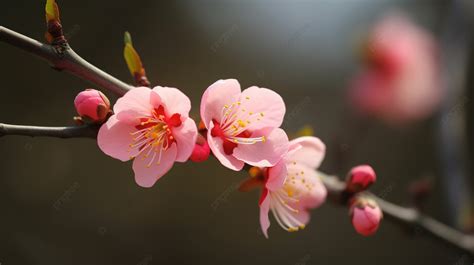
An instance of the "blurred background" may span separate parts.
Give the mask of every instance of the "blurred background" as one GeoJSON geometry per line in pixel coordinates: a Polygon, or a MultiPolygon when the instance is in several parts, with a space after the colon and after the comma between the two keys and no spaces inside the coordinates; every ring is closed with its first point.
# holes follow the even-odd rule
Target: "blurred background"
{"type": "MultiPolygon", "coordinates": [[[[309,124],[329,148],[321,170],[342,176],[353,166],[363,163],[372,164],[378,175],[378,181],[372,189],[377,195],[401,205],[413,204],[408,190],[413,181],[427,178],[434,186],[424,205],[424,212],[463,231],[472,231],[472,195],[473,108],[474,56],[469,34],[472,30],[473,4],[469,1],[427,0],[298,0],[134,1],[84,1],[58,1],[65,33],[73,48],[87,60],[122,80],[132,82],[122,55],[124,30],[130,31],[151,83],[181,88],[193,101],[192,115],[197,119],[200,96],[209,85],[221,78],[237,78],[243,88],[253,85],[270,88],[281,94],[288,106],[284,129],[291,132],[309,124]],[[440,58],[445,92],[441,106],[426,118],[399,126],[357,114],[347,101],[348,85],[361,68],[360,47],[375,22],[394,9],[404,12],[412,21],[432,34],[442,51],[440,58]]],[[[258,192],[240,193],[235,189],[247,175],[226,170],[213,158],[204,163],[178,164],[150,190],[136,185],[130,163],[123,163],[104,155],[92,139],[56,139],[9,136],[0,138],[0,264],[224,264],[228,265],[257,264],[472,264],[473,259],[462,252],[429,237],[419,230],[411,231],[385,220],[375,236],[367,238],[357,235],[351,225],[346,208],[329,203],[313,212],[310,225],[302,232],[286,233],[273,220],[268,241],[261,233],[258,218],[258,192]]],[[[4,123],[59,126],[71,124],[75,113],[73,101],[78,92],[89,87],[100,89],[72,76],[54,71],[43,62],[16,48],[0,42],[1,72],[0,121],[4,123]]],[[[0,24],[39,40],[44,40],[44,1],[4,1],[0,10],[0,24]]],[[[105,91],[114,103],[117,97],[105,91]]]]}

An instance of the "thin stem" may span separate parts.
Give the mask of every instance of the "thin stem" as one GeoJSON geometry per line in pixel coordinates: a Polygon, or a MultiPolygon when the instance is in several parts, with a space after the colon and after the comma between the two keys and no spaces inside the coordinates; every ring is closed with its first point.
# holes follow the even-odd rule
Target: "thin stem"
{"type": "MultiPolygon", "coordinates": [[[[402,207],[387,201],[371,193],[365,193],[374,199],[378,204],[384,213],[384,216],[388,219],[402,225],[410,227],[414,229],[421,229],[429,235],[448,243],[457,248],[474,255],[474,236],[464,234],[422,213],[418,210],[414,208],[402,207]]],[[[346,206],[347,202],[342,198],[345,187],[345,184],[336,177],[323,174],[323,182],[327,189],[330,198],[337,203],[346,206]]]]}
{"type": "Polygon", "coordinates": [[[134,87],[119,80],[91,64],[74,52],[68,44],[61,46],[54,46],[42,43],[31,38],[11,30],[0,25],[0,40],[37,56],[49,62],[54,69],[61,71],[65,71],[115,93],[119,95],[122,95],[134,87]]]}
{"type": "Polygon", "coordinates": [[[0,137],[8,135],[18,135],[35,137],[38,136],[46,137],[67,138],[96,138],[98,130],[98,125],[84,125],[78,126],[56,127],[34,126],[20,125],[16,125],[6,124],[0,123],[0,137]]]}

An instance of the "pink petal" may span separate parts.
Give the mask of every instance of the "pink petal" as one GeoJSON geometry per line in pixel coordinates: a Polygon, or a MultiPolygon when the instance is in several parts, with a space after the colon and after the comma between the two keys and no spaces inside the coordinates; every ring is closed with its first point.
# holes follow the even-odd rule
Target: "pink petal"
{"type": "Polygon", "coordinates": [[[372,207],[367,206],[362,209],[355,207],[353,212],[352,223],[356,231],[360,234],[365,236],[369,236],[373,234],[378,230],[381,218],[382,218],[382,213],[379,207],[372,208],[372,207]]]}
{"type": "Polygon", "coordinates": [[[254,144],[240,144],[234,149],[233,156],[238,159],[243,161],[248,164],[259,167],[271,167],[275,165],[288,150],[288,138],[285,132],[279,128],[274,129],[270,128],[265,128],[265,129],[254,131],[250,137],[256,137],[265,136],[266,140],[265,142],[258,142],[254,144]]]}
{"type": "Polygon", "coordinates": [[[268,127],[280,127],[283,121],[286,109],[284,102],[280,95],[269,89],[254,86],[244,90],[241,95],[240,100],[241,104],[240,109],[237,114],[239,119],[246,121],[251,121],[247,128],[250,131],[261,129],[268,127]]]}
{"type": "Polygon", "coordinates": [[[304,192],[300,198],[299,205],[304,210],[318,207],[324,203],[327,196],[327,191],[324,185],[321,180],[318,172],[312,168],[310,168],[303,164],[294,164],[291,162],[287,163],[287,167],[288,175],[296,176],[298,174],[305,179],[305,182],[297,181],[291,185],[295,187],[295,189],[304,192]],[[306,185],[310,185],[313,187],[311,189],[307,189],[306,185]],[[301,175],[301,172],[304,172],[304,175],[301,175]]]}
{"type": "Polygon", "coordinates": [[[299,149],[294,151],[291,155],[291,160],[295,161],[299,163],[303,164],[308,167],[314,169],[318,168],[322,162],[325,156],[325,152],[326,148],[324,143],[317,137],[306,136],[304,137],[300,137],[290,141],[290,149],[296,146],[302,146],[299,149]]]}
{"type": "Polygon", "coordinates": [[[129,112],[129,115],[125,115],[117,118],[120,120],[131,118],[150,116],[152,108],[150,102],[150,94],[152,90],[146,87],[136,87],[126,93],[123,97],[119,98],[114,106],[114,110],[115,114],[125,111],[129,112]]]}
{"type": "Polygon", "coordinates": [[[177,149],[176,144],[172,144],[167,150],[162,153],[161,160],[159,166],[157,163],[157,156],[149,168],[148,165],[150,164],[151,156],[146,157],[148,158],[143,157],[147,154],[148,150],[144,150],[141,155],[135,158],[133,162],[133,170],[135,174],[135,180],[138,185],[145,188],[152,187],[158,179],[159,179],[171,169],[173,165],[176,158],[177,153],[177,149]]]}
{"type": "Polygon", "coordinates": [[[219,80],[207,88],[203,95],[201,102],[201,106],[200,110],[201,118],[208,129],[210,122],[214,119],[220,122],[222,115],[224,106],[229,105],[237,101],[241,92],[240,85],[237,80],[233,79],[229,79],[225,80],[219,80]]]}
{"type": "Polygon", "coordinates": [[[325,201],[327,196],[327,189],[319,178],[314,182],[313,183],[314,185],[310,193],[310,195],[302,199],[301,204],[305,206],[308,209],[317,208],[321,206],[325,201]]]}
{"type": "Polygon", "coordinates": [[[214,126],[213,122],[211,121],[207,137],[210,149],[211,149],[214,155],[221,163],[223,165],[228,168],[236,171],[240,171],[243,167],[245,163],[237,159],[233,156],[231,155],[227,155],[224,151],[223,145],[223,141],[222,139],[218,137],[214,137],[211,135],[211,131],[214,126]]]}
{"type": "Polygon", "coordinates": [[[175,88],[167,87],[162,87],[158,86],[153,88],[153,92],[150,99],[150,104],[156,108],[160,106],[158,105],[164,104],[166,114],[169,117],[176,113],[181,114],[182,117],[188,117],[191,107],[191,103],[189,98],[183,93],[179,90],[175,88]],[[156,97],[157,94],[160,97],[156,97]]]}
{"type": "Polygon", "coordinates": [[[132,143],[133,139],[132,133],[136,131],[135,127],[126,123],[122,122],[117,119],[116,115],[114,115],[109,118],[107,122],[101,126],[97,138],[98,145],[101,150],[106,154],[110,156],[123,161],[127,161],[131,159],[131,156],[135,156],[138,152],[138,148],[130,148],[130,144],[132,143]]]}
{"type": "Polygon", "coordinates": [[[295,209],[298,210],[298,213],[294,213],[293,216],[295,218],[306,226],[309,222],[311,217],[309,212],[307,208],[301,207],[304,205],[300,203],[299,204],[289,203],[290,206],[295,209]]]}
{"type": "Polygon", "coordinates": [[[279,189],[282,188],[285,182],[286,178],[288,174],[285,162],[281,160],[273,167],[268,168],[268,174],[269,176],[267,181],[265,185],[268,190],[274,191],[279,189]]]}
{"type": "Polygon", "coordinates": [[[194,148],[197,136],[197,128],[195,122],[190,118],[185,118],[180,127],[174,127],[172,131],[173,136],[176,140],[177,146],[177,152],[176,161],[181,162],[186,162],[192,153],[194,148]]]}
{"type": "Polygon", "coordinates": [[[270,206],[270,196],[266,196],[266,198],[264,199],[260,205],[260,223],[262,231],[265,237],[268,238],[268,229],[270,226],[270,222],[268,214],[269,214],[270,206]]]}

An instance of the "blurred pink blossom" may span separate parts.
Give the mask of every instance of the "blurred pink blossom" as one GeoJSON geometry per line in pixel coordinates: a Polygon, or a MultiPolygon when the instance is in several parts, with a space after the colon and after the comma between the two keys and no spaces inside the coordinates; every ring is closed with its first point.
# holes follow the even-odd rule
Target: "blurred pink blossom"
{"type": "Polygon", "coordinates": [[[353,104],[363,113],[373,115],[392,124],[401,124],[426,118],[434,112],[439,105],[442,95],[436,43],[430,33],[421,28],[404,16],[394,13],[387,16],[375,25],[368,38],[367,53],[368,67],[353,80],[350,97],[353,104]]]}
{"type": "Polygon", "coordinates": [[[143,187],[151,187],[160,178],[171,169],[175,161],[182,162],[187,161],[193,150],[197,135],[196,123],[188,116],[191,106],[189,98],[176,88],[158,87],[151,89],[144,87],[138,87],[126,93],[114,106],[114,114],[100,129],[98,136],[98,145],[103,152],[110,156],[123,161],[134,159],[133,168],[137,184],[143,187]]]}
{"type": "Polygon", "coordinates": [[[201,100],[201,118],[208,131],[207,140],[213,153],[222,164],[230,169],[237,171],[241,170],[245,163],[253,166],[262,167],[274,166],[288,150],[288,138],[285,132],[279,128],[282,123],[285,112],[285,105],[282,98],[278,94],[271,90],[254,86],[241,91],[240,85],[236,79],[218,80],[206,90],[201,100]]]}
{"type": "Polygon", "coordinates": [[[317,171],[325,155],[325,145],[317,137],[301,137],[290,141],[289,151],[278,164],[273,167],[266,168],[264,172],[265,179],[265,183],[260,200],[260,222],[262,230],[265,236],[268,237],[267,231],[270,225],[268,214],[270,210],[281,227],[290,232],[297,231],[304,228],[309,221],[310,217],[309,210],[320,206],[325,200],[327,191],[320,178],[317,171]]]}

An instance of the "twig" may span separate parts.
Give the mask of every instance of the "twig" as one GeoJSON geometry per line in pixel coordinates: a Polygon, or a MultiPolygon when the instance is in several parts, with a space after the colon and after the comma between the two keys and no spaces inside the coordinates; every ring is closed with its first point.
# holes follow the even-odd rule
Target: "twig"
{"type": "MultiPolygon", "coordinates": [[[[418,211],[417,209],[413,208],[402,207],[382,199],[371,193],[367,193],[367,195],[372,197],[377,202],[384,213],[384,216],[388,219],[403,225],[416,229],[421,229],[430,235],[452,245],[457,248],[467,252],[472,255],[474,255],[474,236],[464,234],[418,211]]],[[[341,198],[345,187],[344,183],[336,177],[323,174],[323,182],[327,189],[330,198],[337,203],[345,206],[347,202],[341,198]]]]}
{"type": "Polygon", "coordinates": [[[123,95],[129,90],[134,87],[119,80],[91,64],[75,53],[67,43],[59,48],[58,47],[42,43],[31,38],[11,30],[0,25],[0,40],[37,56],[49,62],[54,69],[61,71],[65,71],[113,92],[119,95],[123,95]]]}
{"type": "Polygon", "coordinates": [[[8,135],[18,135],[35,137],[36,136],[50,137],[63,138],[96,138],[99,126],[97,125],[84,125],[78,126],[56,127],[33,126],[21,125],[16,125],[6,124],[0,123],[0,137],[8,135]]]}

